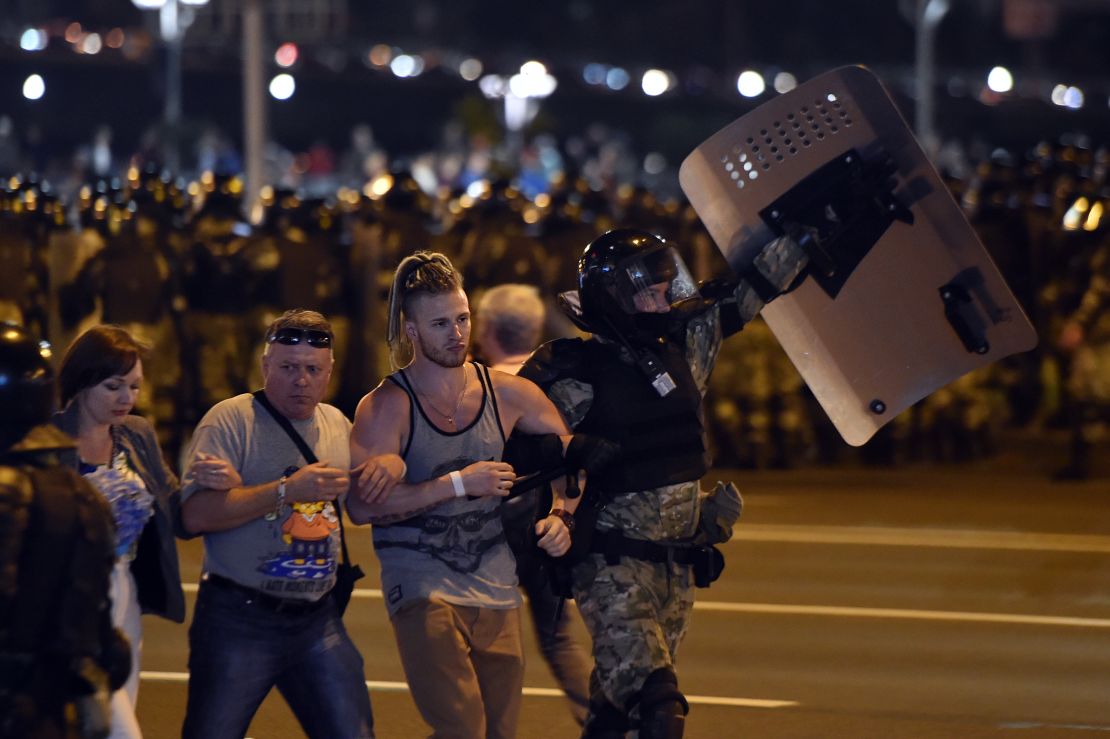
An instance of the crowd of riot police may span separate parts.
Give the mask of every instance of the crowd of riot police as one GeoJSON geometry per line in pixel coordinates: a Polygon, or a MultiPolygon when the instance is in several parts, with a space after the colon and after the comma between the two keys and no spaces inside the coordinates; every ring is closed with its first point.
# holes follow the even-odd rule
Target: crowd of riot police
{"type": "MultiPolygon", "coordinates": [[[[332,318],[337,334],[337,367],[331,401],[347,412],[389,369],[384,337],[388,277],[402,256],[422,248],[447,254],[462,271],[473,300],[492,285],[508,282],[537,284],[553,308],[556,292],[575,287],[576,262],[584,245],[612,226],[646,228],[676,243],[699,280],[728,269],[692,209],[681,202],[660,200],[641,187],[595,192],[581,179],[567,178],[530,200],[506,180],[428,194],[405,172],[383,174],[360,190],[342,189],[329,198],[307,198],[295,191],[266,188],[254,206],[244,203],[241,178],[207,174],[188,184],[152,167],[84,186],[73,202],[62,203],[35,177],[11,177],[0,194],[0,319],[16,319],[59,346],[91,322],[118,323],[153,346],[140,410],[154,418],[171,453],[208,406],[259,385],[257,354],[265,325],[289,306],[317,310],[332,318]]],[[[1000,427],[1071,428],[1073,459],[1064,475],[1081,476],[1110,399],[1109,245],[1103,209],[1108,203],[1106,151],[1045,144],[1022,156],[997,152],[965,177],[948,179],[950,187],[1035,325],[1042,340],[1038,349],[969,374],[906,412],[859,452],[848,452],[767,328],[760,320],[724,345],[707,406],[718,465],[780,467],[857,459],[874,464],[916,459],[950,461],[990,455],[1000,427]]],[[[571,334],[575,329],[553,309],[548,312],[548,337],[571,334]]]]}

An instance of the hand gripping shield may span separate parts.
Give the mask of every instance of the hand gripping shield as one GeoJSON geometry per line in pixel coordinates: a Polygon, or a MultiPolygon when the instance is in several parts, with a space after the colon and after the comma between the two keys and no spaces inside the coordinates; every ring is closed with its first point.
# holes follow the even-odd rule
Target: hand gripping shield
{"type": "Polygon", "coordinates": [[[1036,333],[987,253],[876,77],[863,67],[843,67],[820,76],[759,107],[705,141],[682,163],[679,183],[727,261],[738,274],[748,272],[756,256],[775,239],[792,238],[809,254],[809,273],[796,289],[766,305],[761,314],[847,443],[861,446],[883,425],[912,404],[969,371],[1036,346],[1036,333]]]}

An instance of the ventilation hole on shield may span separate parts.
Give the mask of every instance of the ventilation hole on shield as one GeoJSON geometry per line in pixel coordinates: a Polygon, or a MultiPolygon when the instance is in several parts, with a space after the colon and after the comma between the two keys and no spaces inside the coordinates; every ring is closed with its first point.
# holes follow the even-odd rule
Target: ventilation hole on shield
{"type": "Polygon", "coordinates": [[[784,159],[783,155],[779,154],[775,156],[776,161],[782,162],[784,159]]]}
{"type": "Polygon", "coordinates": [[[796,147],[791,146],[789,149],[789,153],[792,155],[796,155],[797,151],[796,147]]]}
{"type": "Polygon", "coordinates": [[[822,140],[825,138],[825,134],[823,132],[819,132],[815,135],[818,140],[822,140]]]}
{"type": "Polygon", "coordinates": [[[730,177],[734,180],[735,180],[739,179],[740,175],[739,171],[731,171],[730,177]]]}
{"type": "Polygon", "coordinates": [[[754,180],[758,178],[758,172],[752,170],[749,174],[749,179],[754,180]]]}
{"type": "Polygon", "coordinates": [[[745,185],[745,181],[741,179],[736,182],[738,189],[742,189],[745,185]]]}

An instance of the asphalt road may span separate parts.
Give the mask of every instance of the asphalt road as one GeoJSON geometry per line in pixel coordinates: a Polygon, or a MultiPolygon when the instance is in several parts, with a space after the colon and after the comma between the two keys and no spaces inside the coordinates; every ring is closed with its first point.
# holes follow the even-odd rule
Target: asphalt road
{"type": "MultiPolygon", "coordinates": [[[[680,682],[693,704],[685,735],[694,739],[717,737],[1081,737],[1110,735],[1110,477],[1077,484],[1053,484],[1045,474],[1051,463],[1036,445],[1014,446],[988,463],[946,468],[906,467],[895,470],[841,469],[770,473],[724,472],[713,476],[735,479],[745,495],[745,511],[735,539],[726,546],[727,568],[720,581],[702,592],[679,662],[680,682]]],[[[353,556],[368,572],[345,620],[365,659],[379,738],[409,738],[427,735],[407,693],[381,597],[368,531],[353,533],[353,556]]],[[[139,718],[148,739],[178,736],[185,703],[186,627],[147,617],[139,718]]],[[[519,737],[574,737],[578,732],[529,636],[526,692],[519,737]]],[[[250,736],[271,739],[303,735],[277,692],[270,695],[251,727],[250,736]]],[[[200,571],[200,545],[182,543],[183,579],[195,584],[200,571]]],[[[190,608],[196,587],[186,585],[190,608]]]]}

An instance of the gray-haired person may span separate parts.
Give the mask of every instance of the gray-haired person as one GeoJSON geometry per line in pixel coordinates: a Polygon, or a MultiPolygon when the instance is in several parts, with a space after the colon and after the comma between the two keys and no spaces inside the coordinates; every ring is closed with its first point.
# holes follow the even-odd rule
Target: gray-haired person
{"type": "MultiPolygon", "coordinates": [[[[475,315],[477,352],[492,369],[515,375],[539,343],[545,318],[545,307],[535,286],[509,283],[496,286],[483,293],[475,315]]],[[[521,586],[526,594],[541,653],[570,702],[573,716],[580,726],[585,722],[589,701],[589,678],[593,662],[573,636],[574,623],[581,620],[573,608],[567,607],[535,569],[523,572],[518,568],[521,586]]]]}
{"type": "Polygon", "coordinates": [[[259,705],[275,685],[310,738],[373,737],[373,723],[361,656],[347,634],[329,590],[334,586],[339,538],[336,504],[349,489],[349,420],[337,409],[321,402],[334,365],[332,327],[320,313],[299,310],[286,312],[268,327],[262,365],[265,386],[261,395],[243,394],[217,403],[198,424],[187,458],[194,460],[184,478],[182,515],[185,528],[204,537],[204,571],[189,637],[189,689],[183,736],[243,738],[259,705]],[[214,458],[232,461],[242,482],[223,492],[219,472],[205,462],[214,458]],[[320,461],[309,464],[274,415],[285,416],[320,461]]]}

